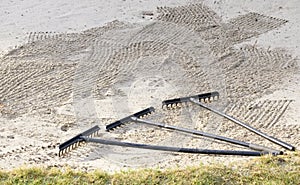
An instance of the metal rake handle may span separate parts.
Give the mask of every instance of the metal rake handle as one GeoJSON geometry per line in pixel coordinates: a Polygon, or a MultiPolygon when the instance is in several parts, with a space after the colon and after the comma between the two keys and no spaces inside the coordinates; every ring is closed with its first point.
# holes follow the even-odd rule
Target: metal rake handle
{"type": "Polygon", "coordinates": [[[294,151],[295,151],[295,147],[291,145],[280,140],[270,136],[254,128],[247,124],[242,122],[242,121],[236,119],[220,111],[214,109],[200,102],[193,98],[190,98],[190,101],[200,106],[217,114],[232,121],[237,124],[251,131],[252,132],[256,133],[256,134],[261,136],[276,144],[281,146],[289,150],[294,151]]]}
{"type": "Polygon", "coordinates": [[[121,146],[128,147],[143,149],[158,150],[162,151],[177,152],[184,153],[203,154],[224,155],[230,155],[249,156],[259,156],[268,154],[268,152],[247,151],[243,151],[223,150],[211,150],[207,149],[187,148],[173,147],[169,146],[151,145],[136,143],[109,140],[97,138],[92,138],[83,136],[82,139],[83,139],[87,142],[100,143],[100,144],[109,145],[121,146]]]}
{"type": "Polygon", "coordinates": [[[132,121],[144,124],[146,124],[163,128],[171,130],[174,130],[183,132],[196,135],[214,139],[218,140],[223,141],[237,145],[238,145],[250,148],[256,150],[261,151],[265,151],[270,153],[271,154],[276,155],[283,154],[283,152],[270,148],[268,148],[264,146],[259,145],[245,142],[238,140],[221,136],[208,133],[199,131],[194,129],[191,129],[169,125],[161,123],[157,123],[152,121],[142,119],[134,117],[131,117],[132,121]]]}

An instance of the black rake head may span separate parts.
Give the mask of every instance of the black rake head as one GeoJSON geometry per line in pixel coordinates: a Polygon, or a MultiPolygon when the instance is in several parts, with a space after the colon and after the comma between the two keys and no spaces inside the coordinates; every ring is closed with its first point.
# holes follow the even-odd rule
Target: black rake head
{"type": "Polygon", "coordinates": [[[133,121],[131,117],[142,118],[149,115],[153,112],[155,111],[154,107],[150,107],[148,108],[147,108],[143,110],[133,114],[124,118],[114,122],[106,126],[106,131],[110,131],[115,129],[119,127],[121,127],[121,125],[123,125],[133,121]]]}
{"type": "Polygon", "coordinates": [[[83,143],[85,142],[84,138],[82,137],[92,137],[98,135],[98,131],[100,130],[99,126],[95,126],[79,134],[63,143],[59,145],[59,157],[65,154],[78,147],[83,143]]]}
{"type": "Polygon", "coordinates": [[[190,102],[191,98],[197,99],[198,100],[202,102],[206,102],[207,103],[218,99],[219,97],[219,93],[215,91],[213,92],[206,93],[190,96],[178,98],[173,99],[165,100],[162,102],[162,106],[163,108],[165,107],[170,108],[174,106],[176,107],[184,103],[190,102]]]}

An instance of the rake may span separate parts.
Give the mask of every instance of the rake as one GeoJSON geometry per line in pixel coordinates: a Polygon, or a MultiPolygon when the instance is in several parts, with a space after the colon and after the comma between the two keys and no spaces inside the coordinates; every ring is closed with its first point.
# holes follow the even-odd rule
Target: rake
{"type": "Polygon", "coordinates": [[[84,144],[86,140],[84,139],[87,137],[92,137],[98,135],[98,133],[100,129],[98,126],[95,126],[79,134],[63,143],[59,145],[59,157],[66,153],[70,152],[70,151],[75,149],[84,144]]]}
{"type": "MultiPolygon", "coordinates": [[[[254,150],[267,152],[273,155],[276,155],[283,154],[283,152],[279,151],[259,145],[245,142],[225,137],[208,133],[199,131],[194,129],[190,129],[171,125],[166,125],[168,124],[154,122],[149,120],[142,119],[140,118],[150,114],[156,110],[152,107],[148,108],[143,110],[139,112],[112,123],[106,126],[106,131],[110,131],[129,123],[132,122],[145,124],[167,129],[170,130],[174,130],[182,132],[199,136],[201,136],[218,140],[227,142],[232,144],[239,145],[245,147],[247,147],[254,150]]],[[[207,98],[207,94],[203,97],[207,98]]],[[[198,95],[198,97],[202,97],[202,95],[198,95]]]]}
{"type": "Polygon", "coordinates": [[[245,128],[258,135],[263,137],[268,140],[286,149],[293,151],[295,151],[295,147],[276,138],[270,136],[239,120],[222,112],[212,108],[201,102],[207,102],[216,97],[220,97],[218,92],[209,92],[211,93],[200,94],[198,95],[185,97],[167,100],[163,101],[162,104],[163,107],[168,107],[170,108],[178,106],[182,103],[185,103],[190,102],[215,113],[239,125],[245,128]]]}
{"type": "Polygon", "coordinates": [[[254,156],[259,156],[268,154],[268,152],[245,151],[241,151],[221,150],[211,150],[205,149],[189,148],[171,147],[167,146],[151,145],[136,143],[124,142],[120,141],[110,140],[98,138],[94,138],[92,137],[98,135],[99,130],[100,130],[99,126],[95,126],[79,134],[67,141],[59,145],[59,157],[60,157],[78,147],[83,143],[88,142],[97,143],[105,145],[111,145],[127,147],[143,149],[147,149],[164,151],[175,152],[183,153],[206,154],[231,155],[254,156]]]}

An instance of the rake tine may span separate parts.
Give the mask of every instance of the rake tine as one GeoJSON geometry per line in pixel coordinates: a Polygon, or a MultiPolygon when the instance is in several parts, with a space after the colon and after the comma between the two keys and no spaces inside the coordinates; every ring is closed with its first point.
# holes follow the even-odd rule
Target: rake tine
{"type": "Polygon", "coordinates": [[[163,128],[171,130],[174,130],[183,132],[196,135],[210,138],[218,140],[223,141],[237,145],[243,146],[255,150],[268,152],[274,155],[282,155],[283,153],[284,152],[280,151],[263,146],[255,144],[245,142],[229,138],[221,136],[208,133],[199,131],[197,130],[184,128],[166,124],[153,122],[148,120],[141,119],[134,117],[130,118],[135,122],[139,123],[146,124],[163,128]]]}
{"type": "Polygon", "coordinates": [[[243,123],[243,122],[232,117],[224,113],[214,109],[204,104],[199,101],[198,102],[195,98],[191,97],[190,100],[192,102],[200,106],[217,114],[223,117],[228,119],[228,120],[232,121],[237,124],[251,131],[252,132],[256,133],[256,134],[261,136],[270,141],[287,149],[293,151],[295,151],[295,147],[276,138],[270,136],[254,128],[247,124],[243,123]]]}
{"type": "Polygon", "coordinates": [[[91,138],[83,136],[82,138],[87,142],[91,142],[98,143],[106,145],[111,145],[129,147],[133,148],[146,149],[156,150],[165,151],[176,152],[185,153],[204,154],[225,155],[230,155],[249,156],[260,156],[268,154],[268,152],[247,151],[243,151],[223,150],[211,150],[207,149],[187,148],[171,147],[167,146],[151,145],[136,143],[109,140],[97,138],[91,138]]]}
{"type": "Polygon", "coordinates": [[[218,99],[219,97],[219,93],[215,91],[213,92],[205,93],[192,96],[179,98],[172,99],[163,101],[162,103],[162,107],[166,107],[168,108],[175,104],[186,103],[190,102],[190,98],[194,98],[199,100],[200,101],[205,101],[205,99],[209,101],[210,100],[212,101],[218,99]]]}
{"type": "Polygon", "coordinates": [[[63,155],[80,146],[86,140],[83,138],[94,136],[96,133],[97,135],[99,130],[100,130],[99,126],[95,126],[79,134],[63,143],[59,145],[59,157],[63,155]]]}
{"type": "Polygon", "coordinates": [[[127,122],[132,122],[132,121],[131,117],[135,117],[140,118],[150,114],[156,110],[152,107],[148,107],[150,108],[147,108],[143,110],[131,115],[114,122],[106,126],[106,131],[110,131],[122,126],[123,125],[129,123],[127,122]]]}

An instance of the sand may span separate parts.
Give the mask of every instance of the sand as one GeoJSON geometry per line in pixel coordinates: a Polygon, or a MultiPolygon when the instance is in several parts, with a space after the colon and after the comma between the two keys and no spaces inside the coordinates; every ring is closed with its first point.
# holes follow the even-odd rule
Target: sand
{"type": "Polygon", "coordinates": [[[241,140],[260,144],[279,149],[281,148],[210,112],[194,105],[170,110],[161,108],[162,100],[213,91],[220,92],[220,99],[209,105],[299,148],[299,91],[299,43],[297,35],[299,27],[297,1],[280,1],[272,2],[246,1],[242,3],[235,1],[127,1],[112,2],[100,1],[74,3],[49,1],[44,2],[26,1],[2,1],[0,5],[2,12],[0,16],[0,66],[1,70],[0,93],[0,157],[1,169],[12,169],[24,166],[69,167],[77,169],[88,170],[99,169],[111,172],[122,169],[151,167],[158,168],[181,167],[214,162],[247,161],[252,157],[230,157],[172,153],[89,144],[62,157],[58,157],[58,147],[61,143],[96,124],[101,127],[100,134],[103,138],[142,143],[195,148],[244,150],[248,149],[206,139],[138,124],[130,124],[111,132],[105,132],[105,125],[153,105],[157,111],[146,118],[183,127],[192,128],[241,140]]]}

